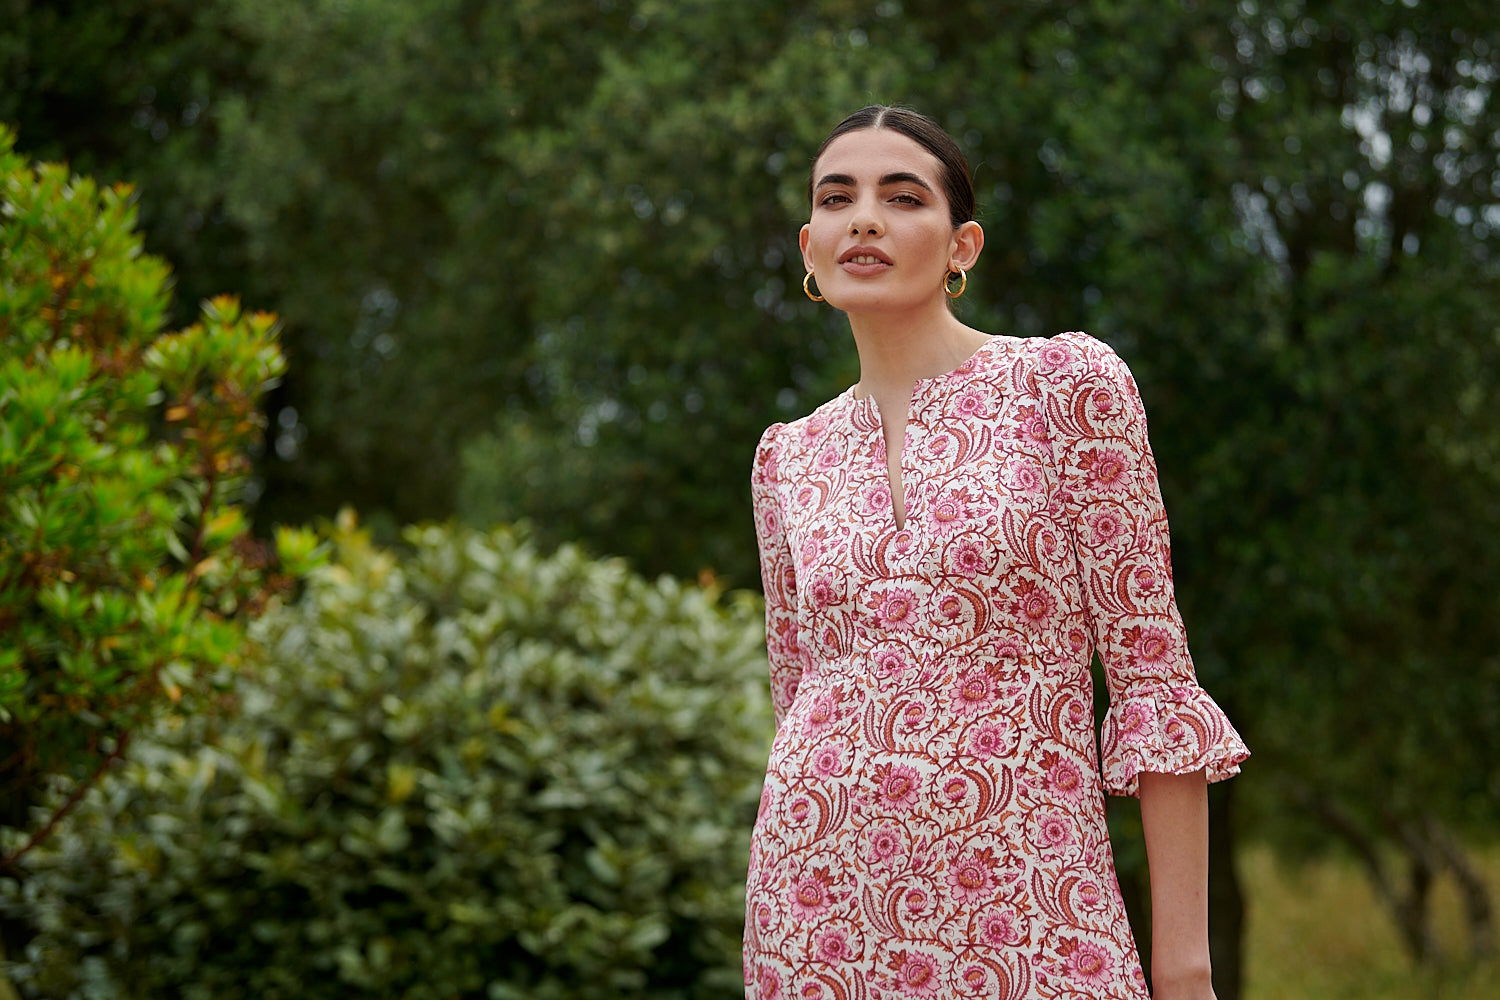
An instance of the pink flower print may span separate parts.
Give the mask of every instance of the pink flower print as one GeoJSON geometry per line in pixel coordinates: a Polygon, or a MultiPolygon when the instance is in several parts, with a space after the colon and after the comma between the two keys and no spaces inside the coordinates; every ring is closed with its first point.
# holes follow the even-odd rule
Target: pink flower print
{"type": "Polygon", "coordinates": [[[892,764],[880,764],[875,768],[874,779],[877,789],[877,797],[882,804],[888,808],[906,810],[911,808],[916,804],[920,779],[917,771],[908,765],[892,764]]]}
{"type": "Polygon", "coordinates": [[[1125,455],[1117,449],[1102,448],[1079,456],[1080,465],[1087,474],[1090,485],[1097,492],[1112,493],[1128,490],[1130,483],[1130,469],[1125,455]]]}
{"type": "Polygon", "coordinates": [[[1158,667],[1173,654],[1175,646],[1171,633],[1159,626],[1132,626],[1123,632],[1123,641],[1130,652],[1135,663],[1142,668],[1151,668],[1158,667]]]}
{"type": "Polygon", "coordinates": [[[788,895],[791,911],[797,918],[806,919],[816,917],[826,912],[832,901],[832,892],[833,878],[828,867],[804,869],[793,882],[788,895]]]}
{"type": "Polygon", "coordinates": [[[940,600],[938,606],[939,613],[946,619],[953,620],[962,616],[966,606],[964,602],[955,595],[949,594],[940,600]]]}
{"type": "Polygon", "coordinates": [[[994,872],[996,865],[993,849],[987,847],[979,850],[962,853],[950,861],[947,877],[947,882],[953,898],[963,904],[979,902],[991,896],[997,886],[994,872]]]}
{"type": "Polygon", "coordinates": [[[814,564],[822,553],[822,538],[816,534],[808,536],[803,542],[800,548],[799,561],[801,566],[808,567],[814,564]]]}
{"type": "Polygon", "coordinates": [[[896,677],[905,672],[908,667],[908,661],[900,650],[886,648],[875,654],[876,667],[880,674],[887,677],[896,677]]]}
{"type": "Polygon", "coordinates": [[[1084,787],[1083,773],[1075,761],[1054,751],[1046,751],[1042,754],[1040,762],[1043,768],[1048,788],[1057,796],[1069,802],[1078,802],[1083,797],[1084,787]]]}
{"type": "Polygon", "coordinates": [[[1056,600],[1035,582],[1023,579],[1011,592],[1016,596],[1010,607],[1016,619],[1023,627],[1036,631],[1045,630],[1050,624],[1056,609],[1056,600]]]}
{"type": "Polygon", "coordinates": [[[1044,485],[1040,469],[1034,465],[1026,464],[1015,467],[1011,472],[1011,484],[1014,489],[1020,492],[1034,494],[1040,492],[1044,485]]]}
{"type": "Polygon", "coordinates": [[[1038,408],[1033,406],[1021,406],[1016,409],[1017,427],[1017,437],[1024,441],[1039,444],[1045,444],[1050,437],[1046,423],[1038,408]]]}
{"type": "Polygon", "coordinates": [[[1141,566],[1136,569],[1133,575],[1133,581],[1136,588],[1142,595],[1150,595],[1155,591],[1158,585],[1158,581],[1155,571],[1147,566],[1141,566]]]}
{"type": "Polygon", "coordinates": [[[970,752],[981,758],[989,758],[1001,752],[1006,745],[1009,723],[1003,719],[994,719],[982,723],[973,730],[970,736],[968,746],[970,752]]]}
{"type": "Polygon", "coordinates": [[[939,535],[946,535],[965,527],[973,515],[973,500],[966,487],[941,493],[930,506],[930,528],[939,535]]]}
{"type": "Polygon", "coordinates": [[[1168,746],[1176,746],[1182,743],[1187,735],[1192,732],[1191,728],[1185,724],[1174,712],[1166,716],[1166,721],[1163,727],[1163,739],[1168,746]]]}
{"type": "Polygon", "coordinates": [[[893,543],[895,550],[898,554],[903,554],[907,552],[911,546],[914,539],[912,532],[906,529],[902,529],[893,537],[893,543]]]}
{"type": "Polygon", "coordinates": [[[964,538],[957,542],[950,551],[950,557],[953,568],[959,574],[966,577],[973,578],[989,568],[989,561],[984,547],[974,538],[964,538]]]}
{"type": "Polygon", "coordinates": [[[821,435],[828,425],[828,418],[821,414],[815,414],[808,419],[803,426],[803,431],[802,435],[804,446],[811,447],[817,437],[821,435]]]}
{"type": "Polygon", "coordinates": [[[1089,394],[1089,402],[1095,418],[1106,417],[1116,408],[1116,397],[1110,389],[1103,387],[1097,387],[1089,394]]]}
{"type": "Polygon", "coordinates": [[[831,692],[825,692],[818,695],[813,701],[807,716],[806,728],[808,732],[815,733],[827,729],[838,717],[837,697],[831,692]]]}
{"type": "Polygon", "coordinates": [[[770,965],[762,965],[758,968],[756,977],[757,993],[757,1000],[780,1000],[782,993],[782,984],[780,972],[770,965]]]}
{"type": "Polygon", "coordinates": [[[956,408],[961,415],[972,417],[984,417],[989,415],[989,408],[984,394],[976,389],[969,389],[962,393],[957,400],[956,408]]]}
{"type": "Polygon", "coordinates": [[[841,773],[844,768],[844,761],[842,752],[838,746],[832,745],[823,745],[816,753],[813,759],[814,767],[819,775],[826,778],[841,773]]]}
{"type": "Polygon", "coordinates": [[[768,450],[762,466],[766,482],[774,482],[779,478],[778,474],[779,470],[779,457],[774,450],[768,450]]]}
{"type": "Polygon", "coordinates": [[[816,467],[824,472],[838,466],[841,462],[841,456],[838,449],[831,445],[820,452],[816,460],[816,467]]]}
{"type": "Polygon", "coordinates": [[[1097,882],[1091,881],[1084,881],[1075,886],[1075,893],[1080,906],[1085,910],[1097,912],[1103,909],[1107,898],[1097,882]]]}
{"type": "Polygon", "coordinates": [[[943,795],[950,805],[961,805],[967,797],[969,792],[969,780],[961,776],[955,776],[948,779],[944,784],[943,795]]]}
{"type": "Polygon", "coordinates": [[[1038,536],[1038,543],[1043,553],[1049,556],[1053,555],[1057,550],[1059,545],[1057,535],[1050,530],[1042,530],[1038,536]]]}
{"type": "Polygon", "coordinates": [[[995,681],[988,671],[982,668],[970,667],[960,672],[954,685],[950,690],[950,702],[954,711],[963,716],[968,716],[983,713],[993,705],[997,693],[995,681]]]}
{"type": "Polygon", "coordinates": [[[976,964],[966,967],[961,974],[962,981],[969,991],[976,993],[984,988],[989,978],[989,974],[984,966],[976,964]]]}
{"type": "Polygon", "coordinates": [[[938,979],[936,962],[932,957],[916,952],[896,951],[890,959],[887,967],[895,974],[897,987],[903,997],[929,997],[935,995],[938,979]]]}
{"type": "Polygon", "coordinates": [[[849,942],[847,930],[839,927],[827,928],[816,937],[814,944],[815,952],[821,960],[830,964],[838,964],[846,961],[853,957],[853,950],[849,942]]]}
{"type": "Polygon", "coordinates": [[[909,631],[915,624],[916,596],[907,588],[893,588],[876,596],[877,603],[877,615],[883,628],[894,631],[909,631]]]}
{"type": "Polygon", "coordinates": [[[1096,942],[1082,939],[1066,939],[1059,948],[1059,953],[1065,958],[1067,975],[1072,979],[1086,983],[1090,987],[1103,988],[1110,982],[1114,961],[1111,955],[1096,942]]]}
{"type": "Polygon", "coordinates": [[[778,510],[767,507],[759,513],[760,530],[763,535],[770,537],[780,533],[782,529],[778,510]]]}
{"type": "Polygon", "coordinates": [[[930,907],[930,898],[926,890],[919,888],[912,888],[906,891],[902,900],[909,918],[916,919],[925,915],[930,907]]]}
{"type": "Polygon", "coordinates": [[[806,796],[799,796],[790,802],[788,810],[793,825],[800,826],[806,822],[812,811],[811,801],[806,796]]]}
{"type": "Polygon", "coordinates": [[[917,731],[923,728],[926,721],[927,713],[927,707],[919,702],[909,702],[902,710],[902,728],[907,732],[917,731]]]}
{"type": "Polygon", "coordinates": [[[814,607],[823,608],[838,602],[837,582],[831,574],[824,574],[813,581],[808,593],[814,607]]]}
{"type": "Polygon", "coordinates": [[[1046,848],[1057,849],[1073,843],[1074,839],[1072,824],[1064,813],[1054,810],[1048,810],[1040,813],[1037,818],[1037,840],[1039,845],[1046,848]]]}
{"type": "Polygon", "coordinates": [[[887,484],[877,484],[865,488],[862,494],[864,512],[868,514],[879,514],[891,509],[892,504],[890,491],[887,484]]]}
{"type": "Polygon", "coordinates": [[[1013,914],[1007,910],[989,910],[980,917],[979,932],[982,939],[994,948],[1013,947],[1023,942],[1022,935],[1016,927],[1013,914]]]}
{"type": "Polygon", "coordinates": [[[1062,368],[1072,363],[1073,359],[1072,353],[1066,346],[1056,343],[1048,343],[1041,351],[1039,357],[1039,371],[1048,372],[1062,368]]]}
{"type": "Polygon", "coordinates": [[[798,995],[801,1000],[823,1000],[827,995],[823,984],[816,982],[805,983],[801,988],[798,995]]]}
{"type": "Polygon", "coordinates": [[[871,830],[867,835],[867,856],[872,864],[889,864],[902,853],[904,842],[901,831],[893,825],[885,824],[871,830]]]}
{"type": "Polygon", "coordinates": [[[1092,706],[1085,706],[1083,702],[1077,699],[1072,699],[1067,703],[1066,713],[1069,723],[1075,727],[1087,724],[1092,728],[1092,706]]]}
{"type": "Polygon", "coordinates": [[[1011,637],[1005,637],[996,641],[991,648],[993,656],[1002,660],[1014,660],[1019,658],[1023,653],[1017,640],[1011,637]]]}
{"type": "Polygon", "coordinates": [[[1148,716],[1144,707],[1138,703],[1126,703],[1118,713],[1116,720],[1116,730],[1119,736],[1132,735],[1144,735],[1148,726],[1148,716]]]}
{"type": "Polygon", "coordinates": [[[1124,524],[1119,514],[1112,510],[1094,512],[1086,520],[1091,532],[1091,541],[1094,546],[1099,547],[1109,546],[1124,532],[1124,524]]]}

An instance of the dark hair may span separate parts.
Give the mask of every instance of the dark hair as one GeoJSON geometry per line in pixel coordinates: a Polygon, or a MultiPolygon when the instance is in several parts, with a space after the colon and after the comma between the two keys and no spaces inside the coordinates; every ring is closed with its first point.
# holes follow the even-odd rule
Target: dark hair
{"type": "Polygon", "coordinates": [[[887,128],[900,133],[916,142],[938,159],[942,167],[941,184],[950,209],[950,218],[954,229],[975,217],[975,196],[967,160],[955,140],[936,122],[916,111],[895,106],[871,105],[854,112],[837,125],[818,148],[809,171],[808,188],[809,205],[812,203],[815,181],[813,174],[818,160],[834,140],[847,133],[867,129],[887,128]]]}

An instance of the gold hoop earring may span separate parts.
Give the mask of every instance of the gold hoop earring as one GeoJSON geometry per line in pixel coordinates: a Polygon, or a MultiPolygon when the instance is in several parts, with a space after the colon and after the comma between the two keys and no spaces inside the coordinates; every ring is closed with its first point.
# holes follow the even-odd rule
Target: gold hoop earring
{"type": "Polygon", "coordinates": [[[955,268],[961,279],[961,282],[956,292],[951,287],[951,278],[954,271],[945,272],[944,289],[949,298],[955,299],[961,296],[966,289],[967,281],[967,273],[961,268],[955,268]]]}
{"type": "Polygon", "coordinates": [[[807,271],[802,284],[803,289],[808,298],[815,302],[821,302],[825,301],[824,297],[820,294],[815,294],[808,285],[814,277],[814,271],[807,271]]]}

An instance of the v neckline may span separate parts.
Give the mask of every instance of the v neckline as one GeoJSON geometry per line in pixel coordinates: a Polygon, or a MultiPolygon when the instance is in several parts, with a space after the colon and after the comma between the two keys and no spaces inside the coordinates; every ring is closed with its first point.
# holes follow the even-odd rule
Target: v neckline
{"type": "Polygon", "coordinates": [[[881,468],[880,474],[885,483],[890,503],[889,522],[897,533],[907,531],[911,518],[911,509],[907,502],[910,492],[907,488],[908,478],[905,458],[911,436],[912,416],[924,391],[937,384],[946,382],[958,376],[972,373],[991,344],[1004,338],[990,334],[964,361],[947,373],[915,379],[908,402],[902,432],[901,450],[896,463],[899,480],[892,480],[890,465],[890,450],[884,422],[878,405],[872,395],[856,396],[857,383],[848,387],[843,395],[847,397],[853,407],[862,409],[873,418],[873,431],[879,443],[878,453],[874,457],[881,468]],[[900,490],[902,517],[898,522],[895,515],[898,489],[900,490]]]}

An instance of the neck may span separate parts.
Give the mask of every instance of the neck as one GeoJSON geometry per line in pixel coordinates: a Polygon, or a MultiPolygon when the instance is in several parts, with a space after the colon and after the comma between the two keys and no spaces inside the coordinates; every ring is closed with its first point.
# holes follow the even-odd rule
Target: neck
{"type": "Polygon", "coordinates": [[[909,398],[916,380],[945,374],[962,364],[988,339],[987,335],[960,322],[941,301],[931,306],[907,312],[849,313],[849,319],[860,361],[860,376],[855,396],[909,398]]]}

